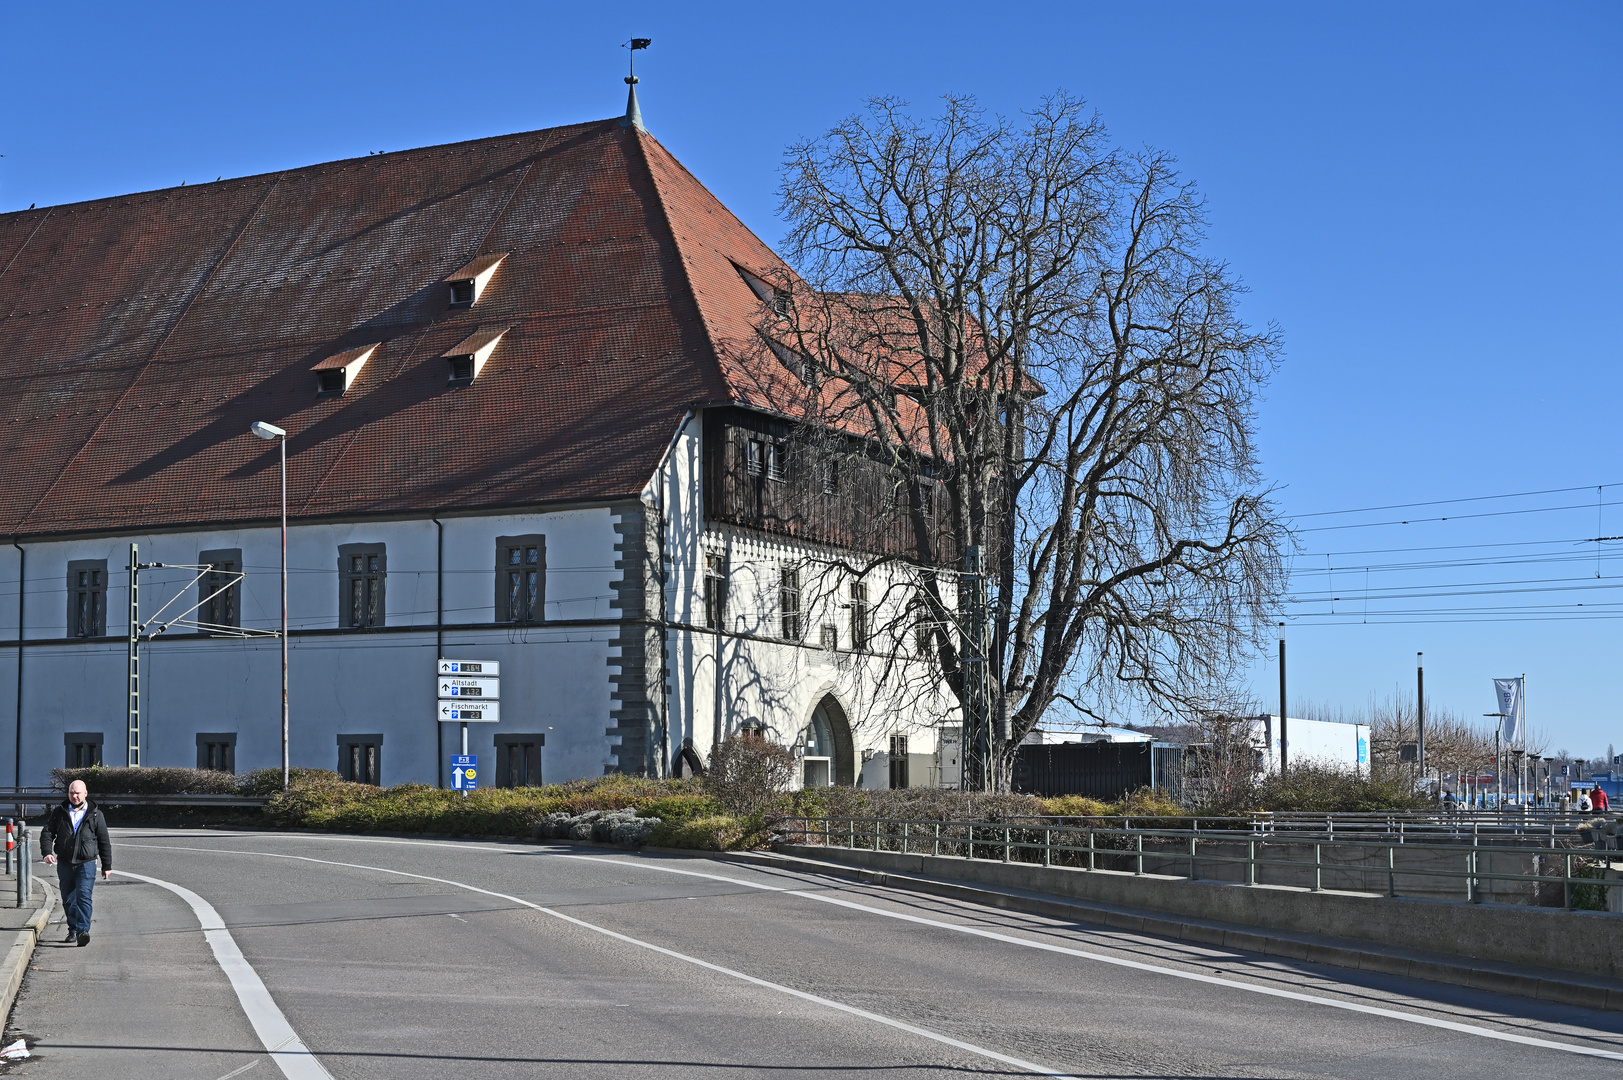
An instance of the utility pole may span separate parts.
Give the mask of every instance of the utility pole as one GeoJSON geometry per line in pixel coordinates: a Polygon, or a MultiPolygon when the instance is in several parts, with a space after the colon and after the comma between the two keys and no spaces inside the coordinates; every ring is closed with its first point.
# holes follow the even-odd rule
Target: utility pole
{"type": "Polygon", "coordinates": [[[1422,780],[1427,778],[1426,754],[1423,662],[1423,652],[1417,652],[1417,755],[1419,770],[1422,780]]]}
{"type": "Polygon", "coordinates": [[[1282,620],[1278,623],[1279,635],[1278,648],[1279,670],[1279,769],[1282,779],[1286,773],[1288,760],[1286,644],[1285,637],[1285,624],[1282,620]]]}
{"type": "Polygon", "coordinates": [[[141,732],[139,658],[139,576],[138,545],[131,543],[129,549],[129,574],[127,635],[127,721],[126,766],[140,767],[140,738],[141,732]]]}

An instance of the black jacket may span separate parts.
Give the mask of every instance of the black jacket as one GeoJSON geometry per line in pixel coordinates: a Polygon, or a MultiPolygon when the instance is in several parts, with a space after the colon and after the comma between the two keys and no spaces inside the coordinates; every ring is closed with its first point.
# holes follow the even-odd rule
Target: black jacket
{"type": "Polygon", "coordinates": [[[54,808],[40,834],[41,849],[56,856],[59,861],[72,864],[95,861],[99,855],[103,872],[112,868],[111,844],[105,820],[99,808],[87,797],[85,814],[76,833],[73,827],[69,804],[66,800],[54,808]]]}

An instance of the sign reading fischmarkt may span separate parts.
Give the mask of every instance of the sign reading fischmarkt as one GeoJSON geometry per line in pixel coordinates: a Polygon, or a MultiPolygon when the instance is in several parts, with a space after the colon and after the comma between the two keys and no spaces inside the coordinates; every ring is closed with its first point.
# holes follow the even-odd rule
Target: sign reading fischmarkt
{"type": "Polygon", "coordinates": [[[499,722],[499,701],[480,701],[472,699],[464,700],[443,700],[438,702],[438,719],[445,722],[471,722],[492,723],[499,722]]]}
{"type": "Polygon", "coordinates": [[[499,663],[495,661],[482,661],[437,659],[436,694],[437,720],[444,722],[499,722],[499,663]]]}

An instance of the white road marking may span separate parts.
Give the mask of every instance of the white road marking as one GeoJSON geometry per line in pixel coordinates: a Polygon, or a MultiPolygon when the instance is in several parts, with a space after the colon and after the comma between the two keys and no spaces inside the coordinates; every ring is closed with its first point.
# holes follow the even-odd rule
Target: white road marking
{"type": "MultiPolygon", "coordinates": [[[[119,870],[115,873],[162,887],[186,901],[199,921],[217,962],[229,980],[257,1036],[287,1080],[334,1080],[297,1036],[256,972],[246,960],[216,910],[201,896],[179,885],[144,875],[119,870]]],[[[251,1064],[226,1076],[237,1076],[251,1068],[251,1064]]]]}
{"type": "MultiPolygon", "coordinates": [[[[339,867],[365,870],[442,884],[505,900],[543,913],[586,930],[764,988],[900,1030],[1041,1076],[1062,1080],[1078,1080],[1068,1074],[898,1020],[790,987],[753,976],[611,930],[517,897],[453,880],[381,867],[276,853],[243,851],[230,849],[205,849],[178,847],[173,850],[209,851],[294,860],[339,867]]],[[[192,903],[196,912],[201,904],[218,923],[219,917],[201,898],[180,887],[150,878],[141,878],[177,892],[192,903]]],[[[271,1009],[276,1009],[267,992],[264,999],[271,1009]]],[[[299,1080],[285,1066],[289,1080],[299,1080]]],[[[164,845],[125,845],[156,848],[164,845]]],[[[323,1069],[321,1076],[328,1076],[323,1069]]]]}
{"type": "MultiPolygon", "coordinates": [[[[1266,986],[1040,942],[978,928],[889,911],[822,894],[663,865],[646,859],[553,852],[542,852],[553,857],[612,864],[723,882],[754,890],[782,893],[884,917],[1103,963],[1241,991],[1376,1016],[1489,1039],[1603,1059],[1623,1061],[1623,1052],[1588,1047],[1359,1003],[1266,986]]],[[[493,845],[446,844],[442,842],[335,836],[322,839],[474,850],[485,853],[536,854],[535,850],[493,845]]],[[[306,857],[216,848],[176,848],[181,849],[327,862],[306,857]]],[[[483,892],[477,888],[448,881],[444,883],[483,892]]],[[[532,908],[537,905],[507,897],[532,908]]]]}

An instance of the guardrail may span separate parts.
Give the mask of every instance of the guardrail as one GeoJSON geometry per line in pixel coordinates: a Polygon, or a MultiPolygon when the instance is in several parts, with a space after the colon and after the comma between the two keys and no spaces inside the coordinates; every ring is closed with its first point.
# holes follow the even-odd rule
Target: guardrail
{"type": "Polygon", "coordinates": [[[1555,836],[1535,845],[1464,833],[1448,838],[1411,839],[1408,835],[1359,835],[1344,839],[1284,834],[1256,829],[1186,829],[1114,827],[1046,819],[994,822],[837,817],[788,818],[778,829],[792,842],[919,855],[977,858],[1151,876],[1355,893],[1617,911],[1623,908],[1622,861],[1597,848],[1579,849],[1555,836]]]}
{"type": "MultiPolygon", "coordinates": [[[[104,806],[176,806],[260,808],[269,802],[269,797],[213,794],[125,794],[92,792],[90,797],[92,801],[104,806]]],[[[62,790],[48,787],[0,788],[0,806],[17,808],[16,817],[27,817],[27,807],[38,805],[44,810],[64,800],[65,794],[62,790]]]]}

